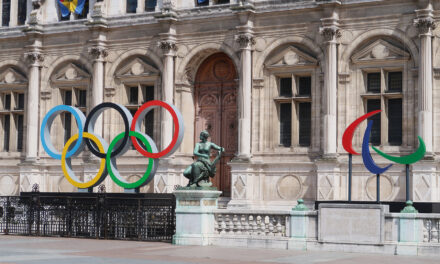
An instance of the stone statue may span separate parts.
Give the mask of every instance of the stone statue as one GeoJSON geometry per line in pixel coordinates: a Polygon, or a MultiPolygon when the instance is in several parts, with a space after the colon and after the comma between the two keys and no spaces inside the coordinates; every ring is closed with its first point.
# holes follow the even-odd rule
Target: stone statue
{"type": "Polygon", "coordinates": [[[184,176],[189,179],[188,187],[209,187],[213,184],[210,181],[210,177],[214,177],[216,173],[216,165],[220,159],[224,148],[220,147],[213,143],[208,141],[209,133],[205,130],[200,133],[200,142],[195,144],[194,153],[197,159],[194,163],[187,167],[183,173],[184,176]],[[211,148],[219,151],[215,159],[211,162],[210,158],[210,154],[211,148]]]}

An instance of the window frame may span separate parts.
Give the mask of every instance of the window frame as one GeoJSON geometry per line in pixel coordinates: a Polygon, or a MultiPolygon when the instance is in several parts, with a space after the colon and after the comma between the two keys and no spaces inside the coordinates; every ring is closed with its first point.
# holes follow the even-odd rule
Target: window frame
{"type": "Polygon", "coordinates": [[[380,116],[381,123],[380,134],[380,142],[379,147],[389,146],[396,147],[401,147],[405,145],[405,137],[403,128],[404,116],[404,107],[405,101],[404,94],[407,89],[407,85],[405,81],[407,78],[407,69],[406,65],[398,64],[400,65],[393,64],[391,65],[384,64],[380,65],[376,65],[373,67],[360,67],[361,75],[363,79],[363,86],[361,96],[362,103],[365,115],[367,112],[367,101],[371,99],[380,99],[380,109],[382,109],[380,116]],[[391,99],[402,99],[402,141],[400,145],[394,144],[390,144],[388,140],[389,136],[389,118],[388,101],[391,99]],[[393,91],[389,91],[388,87],[389,85],[389,72],[402,72],[402,90],[399,92],[393,91]],[[380,73],[380,90],[378,93],[368,92],[368,73],[380,73]]]}
{"type": "Polygon", "coordinates": [[[274,70],[272,76],[275,78],[276,94],[273,99],[276,105],[276,109],[278,118],[277,132],[277,136],[275,138],[276,142],[275,147],[278,149],[287,149],[300,152],[307,152],[314,147],[314,140],[315,136],[314,134],[315,126],[313,121],[315,100],[316,72],[316,66],[307,66],[309,67],[291,68],[279,71],[274,70]],[[286,147],[281,143],[280,118],[280,103],[292,103],[291,124],[291,146],[286,147]],[[300,144],[299,105],[302,103],[311,103],[310,110],[310,145],[306,146],[300,144]],[[292,96],[280,96],[280,80],[283,78],[288,78],[292,78],[292,96]],[[299,95],[299,77],[310,77],[310,95],[299,95]]]}
{"type": "Polygon", "coordinates": [[[16,87],[14,88],[0,88],[0,125],[1,129],[0,142],[0,157],[4,155],[8,155],[11,153],[24,153],[25,149],[26,125],[26,117],[25,113],[27,101],[27,90],[23,87],[16,87]],[[5,116],[9,116],[9,143],[8,141],[9,149],[7,150],[4,149],[5,145],[4,138],[4,128],[5,116]],[[22,136],[21,141],[22,148],[18,149],[19,142],[18,121],[20,116],[22,116],[23,126],[22,136]],[[24,94],[24,108],[17,108],[18,103],[20,94],[24,94]],[[6,95],[10,95],[10,104],[9,109],[4,109],[5,99],[6,95]]]}

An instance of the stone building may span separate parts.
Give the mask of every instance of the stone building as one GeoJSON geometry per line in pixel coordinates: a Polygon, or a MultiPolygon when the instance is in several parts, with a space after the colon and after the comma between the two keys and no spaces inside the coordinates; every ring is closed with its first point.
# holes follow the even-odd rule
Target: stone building
{"type": "MultiPolygon", "coordinates": [[[[226,152],[219,165],[215,183],[223,192],[222,202],[231,207],[267,208],[291,208],[299,197],[308,200],[347,200],[347,155],[340,142],[346,127],[358,117],[372,110],[384,110],[374,120],[371,142],[387,153],[393,155],[406,155],[416,150],[418,134],[424,139],[427,149],[426,158],[411,166],[411,193],[414,201],[440,201],[440,168],[437,162],[440,144],[440,30],[434,26],[440,15],[440,0],[205,0],[87,0],[83,13],[62,17],[56,0],[0,0],[2,23],[0,30],[0,195],[12,195],[31,190],[33,184],[38,183],[41,191],[75,191],[62,175],[60,161],[50,158],[44,150],[39,139],[39,129],[42,119],[51,108],[60,104],[75,105],[86,113],[101,102],[117,102],[134,111],[145,101],[159,99],[175,104],[183,113],[185,121],[185,135],[182,145],[172,157],[161,160],[154,182],[142,188],[142,192],[172,192],[175,186],[187,184],[181,172],[192,160],[193,147],[201,130],[206,129],[211,133],[212,141],[224,147],[226,152]]],[[[365,169],[360,156],[353,156],[353,200],[375,200],[376,178],[365,169]]],[[[381,196],[383,200],[405,200],[405,167],[395,163],[381,178],[381,196]]],[[[146,118],[144,128],[156,141],[160,147],[167,145],[171,138],[172,124],[170,115],[156,111],[146,118]]],[[[147,160],[133,149],[117,160],[121,174],[133,181],[145,172],[147,160]]],[[[66,140],[76,132],[76,122],[70,115],[61,114],[52,128],[52,140],[60,151],[66,140]]],[[[109,143],[123,128],[116,110],[105,111],[96,128],[109,143]]],[[[94,176],[97,170],[96,159],[87,150],[74,161],[76,171],[86,179],[94,176]]],[[[365,121],[356,132],[353,142],[354,148],[360,150],[365,121]]],[[[105,182],[107,191],[123,191],[108,178],[105,182]]],[[[382,166],[390,163],[373,154],[373,158],[382,166]]]]}

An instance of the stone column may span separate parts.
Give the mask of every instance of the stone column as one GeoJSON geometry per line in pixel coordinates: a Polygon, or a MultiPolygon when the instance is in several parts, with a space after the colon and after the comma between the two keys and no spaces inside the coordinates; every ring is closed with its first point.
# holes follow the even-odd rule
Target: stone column
{"type": "Polygon", "coordinates": [[[40,76],[40,70],[41,64],[44,59],[43,55],[38,51],[32,51],[25,54],[25,57],[29,63],[28,90],[27,95],[26,118],[26,124],[27,128],[26,135],[26,160],[35,161],[37,157],[37,152],[39,139],[38,135],[39,135],[39,114],[39,98],[40,76]]]}
{"type": "Polygon", "coordinates": [[[420,10],[416,10],[417,18],[415,21],[415,26],[419,29],[420,47],[419,72],[419,82],[418,103],[419,107],[418,112],[418,135],[422,137],[426,145],[426,150],[428,155],[433,155],[433,126],[432,121],[433,115],[432,111],[433,111],[432,91],[433,87],[432,72],[432,30],[435,29],[435,25],[432,12],[433,11],[431,5],[426,9],[420,10]]]}
{"type": "Polygon", "coordinates": [[[249,33],[243,33],[236,36],[236,41],[239,43],[241,51],[240,66],[240,74],[238,98],[239,120],[238,158],[249,159],[251,155],[251,109],[252,69],[252,47],[255,43],[253,34],[249,33]]]}
{"type": "MultiPolygon", "coordinates": [[[[174,59],[175,53],[177,49],[176,44],[174,39],[167,39],[159,42],[159,46],[163,52],[164,57],[163,66],[163,74],[162,72],[163,79],[162,81],[163,85],[162,96],[162,100],[168,103],[174,104],[174,59]]],[[[165,111],[164,109],[162,113],[161,134],[161,148],[163,149],[168,146],[171,142],[173,133],[173,121],[171,115],[165,111]]]]}
{"type": "MultiPolygon", "coordinates": [[[[104,67],[105,57],[107,57],[108,53],[106,48],[102,46],[94,46],[89,49],[89,53],[93,60],[93,79],[91,99],[92,99],[91,106],[92,108],[99,104],[103,103],[104,85],[104,67]]],[[[94,128],[94,132],[98,135],[102,135],[103,131],[102,117],[99,117],[96,123],[94,128]]]]}
{"type": "Polygon", "coordinates": [[[337,59],[337,40],[340,36],[340,34],[336,18],[328,18],[326,19],[322,19],[323,27],[319,30],[324,39],[326,55],[325,56],[324,88],[323,99],[323,112],[324,116],[323,125],[324,126],[323,131],[324,140],[323,151],[324,156],[329,157],[335,157],[337,150],[337,59]]]}

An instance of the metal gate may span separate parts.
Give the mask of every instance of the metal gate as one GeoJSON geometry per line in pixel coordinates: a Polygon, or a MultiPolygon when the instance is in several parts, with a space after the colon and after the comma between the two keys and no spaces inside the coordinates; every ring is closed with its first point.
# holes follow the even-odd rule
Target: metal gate
{"type": "Polygon", "coordinates": [[[173,194],[135,194],[113,193],[49,193],[27,192],[17,196],[6,196],[0,197],[0,233],[7,234],[46,236],[78,237],[108,239],[124,239],[148,241],[171,241],[175,231],[175,210],[176,202],[173,194]]]}

